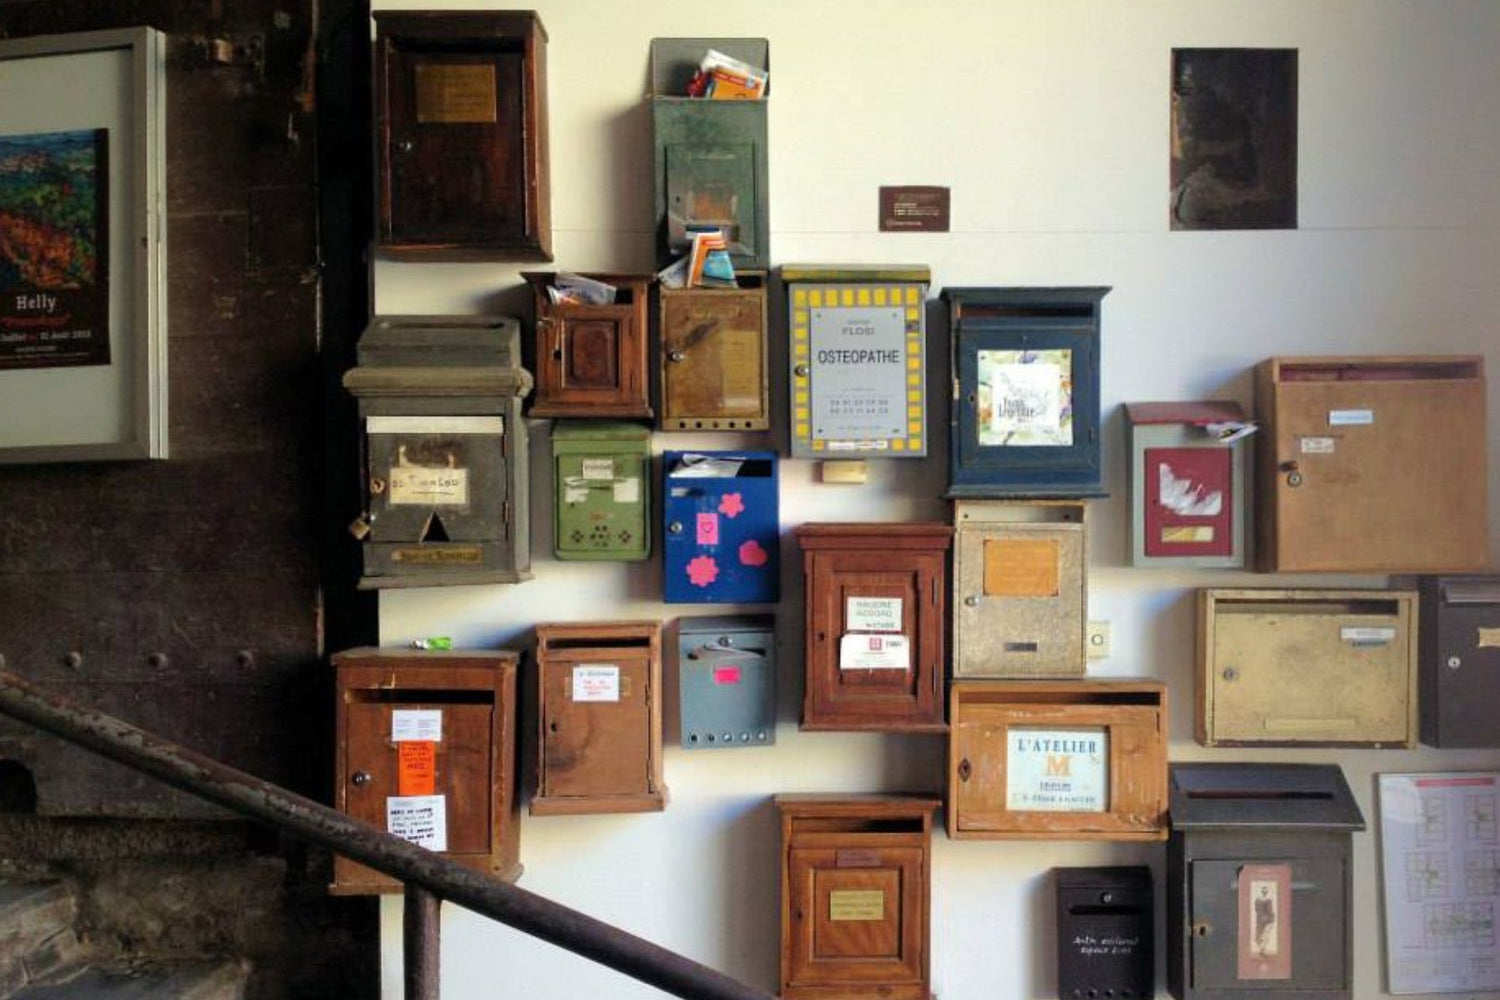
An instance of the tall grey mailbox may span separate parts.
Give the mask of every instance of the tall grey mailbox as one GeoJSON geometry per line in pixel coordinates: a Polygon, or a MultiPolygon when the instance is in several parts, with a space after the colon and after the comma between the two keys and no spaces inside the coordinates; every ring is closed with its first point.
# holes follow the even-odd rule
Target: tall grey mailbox
{"type": "Polygon", "coordinates": [[[681,745],[688,749],[722,748],[772,745],[775,741],[776,701],[775,619],[770,615],[734,615],[685,618],[679,619],[679,665],[681,745]]]}
{"type": "Polygon", "coordinates": [[[1500,589],[1500,576],[1447,576],[1423,578],[1420,585],[1419,668],[1420,742],[1443,748],[1500,747],[1500,717],[1494,709],[1500,690],[1500,589]]]}
{"type": "Polygon", "coordinates": [[[1167,929],[1168,987],[1178,1000],[1348,1000],[1351,989],[1352,949],[1351,836],[1366,825],[1338,766],[1306,764],[1182,763],[1170,765],[1169,794],[1171,829],[1168,844],[1167,929]]]}

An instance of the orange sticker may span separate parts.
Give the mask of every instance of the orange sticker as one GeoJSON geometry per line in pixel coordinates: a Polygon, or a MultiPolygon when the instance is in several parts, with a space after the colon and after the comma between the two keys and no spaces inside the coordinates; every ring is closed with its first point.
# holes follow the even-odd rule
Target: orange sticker
{"type": "Polygon", "coordinates": [[[398,796],[422,796],[436,794],[436,743],[431,741],[403,741],[398,743],[398,796]]]}

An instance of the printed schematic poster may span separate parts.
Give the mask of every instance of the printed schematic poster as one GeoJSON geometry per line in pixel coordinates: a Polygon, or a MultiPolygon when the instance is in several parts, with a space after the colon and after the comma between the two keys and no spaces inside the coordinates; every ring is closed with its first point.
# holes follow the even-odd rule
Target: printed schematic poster
{"type": "Polygon", "coordinates": [[[0,370],[109,365],[108,210],[108,130],[96,129],[0,137],[0,370]]]}

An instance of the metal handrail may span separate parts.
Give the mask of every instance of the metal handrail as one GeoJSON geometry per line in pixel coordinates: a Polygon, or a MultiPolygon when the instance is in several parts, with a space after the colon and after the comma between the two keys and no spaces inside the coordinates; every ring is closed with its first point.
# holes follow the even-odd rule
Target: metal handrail
{"type": "Polygon", "coordinates": [[[585,914],[466,867],[336,811],[108,715],[48,694],[6,669],[0,655],[0,711],[147,774],[177,788],[320,845],[408,884],[438,899],[448,901],[590,959],[671,994],[691,1000],[776,1000],[770,994],[585,914]]]}

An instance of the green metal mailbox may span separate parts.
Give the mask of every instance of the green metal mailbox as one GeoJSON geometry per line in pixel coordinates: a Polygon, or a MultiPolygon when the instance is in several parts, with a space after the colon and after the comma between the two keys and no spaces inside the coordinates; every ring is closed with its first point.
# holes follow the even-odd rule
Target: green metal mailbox
{"type": "Polygon", "coordinates": [[[552,449],[554,461],[554,554],[560,560],[639,561],[650,555],[649,518],[650,506],[650,432],[646,427],[617,421],[558,422],[552,428],[552,449]]]}

